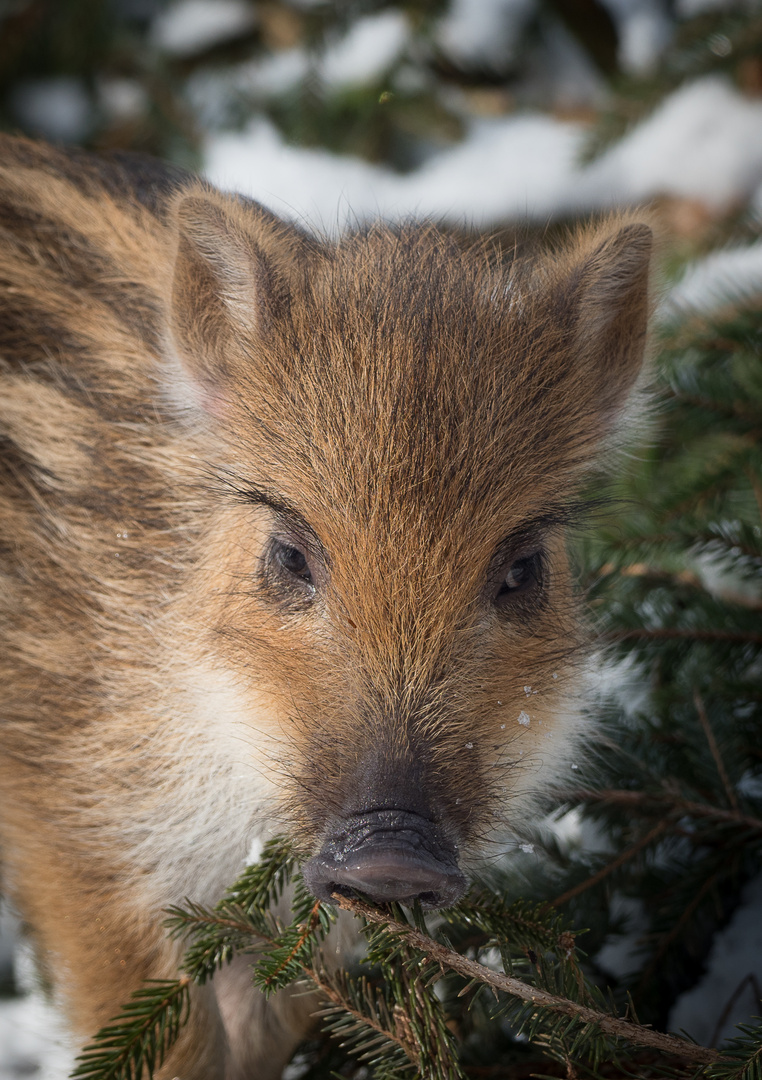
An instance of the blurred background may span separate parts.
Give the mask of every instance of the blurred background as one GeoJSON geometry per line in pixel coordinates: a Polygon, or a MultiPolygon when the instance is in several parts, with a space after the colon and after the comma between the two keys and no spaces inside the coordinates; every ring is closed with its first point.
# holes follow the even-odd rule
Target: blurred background
{"type": "MultiPolygon", "coordinates": [[[[101,151],[124,149],[149,153],[201,172],[220,187],[247,193],[281,214],[328,233],[371,217],[429,216],[456,230],[487,230],[509,238],[518,226],[543,234],[611,206],[649,203],[663,231],[656,338],[660,409],[651,447],[636,450],[614,493],[624,510],[577,544],[579,575],[617,673],[601,680],[600,703],[615,733],[596,747],[596,762],[571,761],[569,798],[555,816],[516,846],[510,887],[538,899],[563,899],[570,918],[590,930],[584,941],[592,974],[622,1002],[630,992],[642,1019],[716,1045],[732,1033],[732,1024],[761,1014],[762,948],[762,619],[762,305],[762,6],[748,0],[397,0],[0,0],[0,128],[101,151]]],[[[0,1080],[29,1076],[61,1080],[71,1060],[6,911],[1,918],[0,1080]]],[[[453,1022],[463,1032],[469,1076],[567,1075],[496,1023],[480,1028],[479,1009],[459,1015],[454,1005],[453,1022]]],[[[313,1048],[291,1076],[326,1076],[337,1061],[313,1048]]],[[[360,1078],[369,1071],[344,1064],[342,1075],[360,1078]]],[[[652,1075],[650,1062],[640,1061],[638,1076],[652,1075]]]]}
{"type": "Polygon", "coordinates": [[[4,128],[99,149],[138,149],[205,172],[214,182],[252,194],[283,213],[304,217],[326,229],[372,214],[398,216],[412,212],[493,229],[516,218],[545,222],[603,206],[659,198],[675,231],[699,236],[758,203],[762,170],[762,15],[757,4],[685,0],[413,0],[394,4],[368,0],[0,0],[0,123],[4,128]]]}

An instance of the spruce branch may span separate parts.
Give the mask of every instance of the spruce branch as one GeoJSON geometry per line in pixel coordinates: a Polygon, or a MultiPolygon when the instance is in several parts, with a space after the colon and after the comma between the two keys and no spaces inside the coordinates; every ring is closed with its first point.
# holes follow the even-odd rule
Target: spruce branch
{"type": "Polygon", "coordinates": [[[737,1030],[742,1033],[729,1041],[723,1051],[722,1058],[705,1072],[708,1080],[760,1080],[762,1076],[762,1025],[737,1024],[737,1030]]]}
{"type": "Polygon", "coordinates": [[[440,1001],[430,990],[431,977],[439,978],[439,969],[421,968],[418,956],[404,944],[392,943],[396,963],[389,964],[389,940],[383,944],[377,939],[371,943],[371,951],[380,949],[386,958],[381,964],[380,986],[365,977],[353,979],[343,970],[328,975],[319,961],[306,971],[330,1002],[320,1013],[328,1022],[327,1031],[358,1059],[374,1067],[374,1075],[420,1080],[463,1080],[452,1035],[447,1026],[445,1014],[440,1001]]]}
{"type": "MultiPolygon", "coordinates": [[[[546,903],[534,904],[523,899],[507,903],[502,896],[485,889],[479,890],[472,888],[466,898],[454,907],[441,912],[441,917],[453,926],[459,924],[476,928],[483,934],[499,940],[510,939],[511,946],[520,948],[526,955],[527,951],[541,952],[552,951],[568,960],[573,956],[576,942],[575,935],[569,929],[562,917],[551,912],[546,903]]],[[[426,930],[425,924],[417,928],[426,930]]]]}
{"type": "Polygon", "coordinates": [[[658,948],[640,975],[639,988],[647,986],[672,943],[677,939],[683,929],[690,920],[710,890],[716,886],[718,881],[718,875],[715,874],[705,880],[685,908],[668,933],[663,936],[658,948]]]}
{"type": "Polygon", "coordinates": [[[134,993],[119,1015],[97,1033],[92,1044],[85,1047],[77,1059],[77,1064],[71,1076],[73,1080],[140,1080],[145,1074],[152,1075],[156,1067],[161,1065],[168,1050],[176,1040],[190,1013],[190,976],[184,975],[177,980],[152,980],[134,993]]]}
{"type": "Polygon", "coordinates": [[[762,519],[762,481],[756,471],[747,466],[745,472],[755,497],[760,517],[762,519]]]}
{"type": "Polygon", "coordinates": [[[265,913],[260,920],[252,919],[243,909],[225,900],[212,909],[186,900],[186,908],[174,906],[167,910],[166,926],[172,938],[192,938],[184,954],[183,965],[186,973],[198,984],[203,984],[214,976],[215,972],[230,962],[238,952],[253,952],[259,946],[269,944],[273,937],[262,925],[262,920],[268,918],[265,913]]]}
{"type": "Polygon", "coordinates": [[[271,937],[253,972],[254,984],[267,996],[300,978],[307,971],[307,966],[315,947],[329,931],[334,915],[326,905],[314,900],[306,918],[298,912],[293,922],[280,933],[271,937]]]}
{"type": "Polygon", "coordinates": [[[661,1033],[599,1011],[547,992],[514,977],[496,972],[480,963],[453,951],[412,926],[401,922],[361,900],[335,894],[334,899],[340,907],[362,917],[369,922],[387,927],[444,970],[449,968],[474,983],[481,983],[508,994],[533,1006],[550,1010],[587,1025],[594,1025],[606,1035],[639,1046],[647,1046],[696,1064],[710,1064],[720,1060],[720,1053],[675,1036],[661,1033]]]}
{"type": "Polygon", "coordinates": [[[362,1058],[367,1058],[386,1043],[396,1046],[402,1053],[407,1061],[417,1064],[420,1056],[410,1042],[407,1030],[403,1029],[389,1010],[385,997],[375,991],[368,979],[364,977],[351,981],[346,973],[340,970],[330,976],[318,965],[304,968],[306,973],[329,1002],[317,1013],[328,1020],[327,1030],[335,1038],[344,1040],[340,1045],[352,1049],[362,1058]],[[368,1028],[371,1034],[368,1038],[368,1028]]]}
{"type": "Polygon", "coordinates": [[[315,901],[308,922],[296,924],[296,939],[285,956],[279,958],[273,971],[266,975],[263,981],[269,986],[275,984],[278,978],[294,961],[319,924],[319,917],[320,901],[315,901]]]}

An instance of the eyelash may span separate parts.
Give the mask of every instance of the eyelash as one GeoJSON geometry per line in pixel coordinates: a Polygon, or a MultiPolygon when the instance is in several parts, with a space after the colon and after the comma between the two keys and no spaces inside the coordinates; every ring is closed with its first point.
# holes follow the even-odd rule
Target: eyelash
{"type": "MultiPolygon", "coordinates": [[[[303,602],[312,598],[316,590],[316,581],[308,554],[298,544],[272,537],[264,556],[264,576],[267,584],[303,602]]],[[[492,595],[492,604],[499,609],[506,609],[526,594],[543,585],[544,573],[544,551],[539,549],[516,560],[502,568],[492,595]]]]}

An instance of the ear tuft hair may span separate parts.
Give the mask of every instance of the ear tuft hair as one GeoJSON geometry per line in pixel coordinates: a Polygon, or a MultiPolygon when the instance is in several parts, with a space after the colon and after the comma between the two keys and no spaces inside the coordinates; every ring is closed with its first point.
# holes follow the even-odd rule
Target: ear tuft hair
{"type": "Polygon", "coordinates": [[[579,375],[593,386],[598,403],[597,412],[604,431],[612,431],[620,419],[643,370],[651,302],[649,294],[650,261],[653,247],[653,231],[643,222],[630,222],[600,240],[600,231],[592,239],[598,241],[591,251],[585,252],[569,277],[569,298],[575,309],[573,350],[579,375]]]}
{"type": "Polygon", "coordinates": [[[288,265],[294,260],[294,248],[302,246],[300,234],[255,204],[198,186],[182,193],[175,202],[174,217],[178,234],[173,277],[170,329],[184,384],[179,395],[173,387],[172,395],[187,404],[188,398],[203,410],[215,414],[224,409],[225,393],[237,364],[250,362],[258,344],[289,305],[288,265]]]}

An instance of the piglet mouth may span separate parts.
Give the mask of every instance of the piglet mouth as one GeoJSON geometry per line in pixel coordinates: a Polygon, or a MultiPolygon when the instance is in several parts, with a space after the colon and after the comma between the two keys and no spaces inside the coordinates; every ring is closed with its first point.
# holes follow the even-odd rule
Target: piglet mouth
{"type": "Polygon", "coordinates": [[[466,891],[467,882],[457,863],[457,849],[441,826],[414,812],[398,809],[384,809],[358,813],[334,823],[326,835],[320,853],[307,861],[302,868],[305,884],[319,900],[335,903],[334,894],[347,895],[359,892],[379,903],[397,902],[407,904],[417,901],[426,909],[447,907],[457,902],[466,891]]]}

